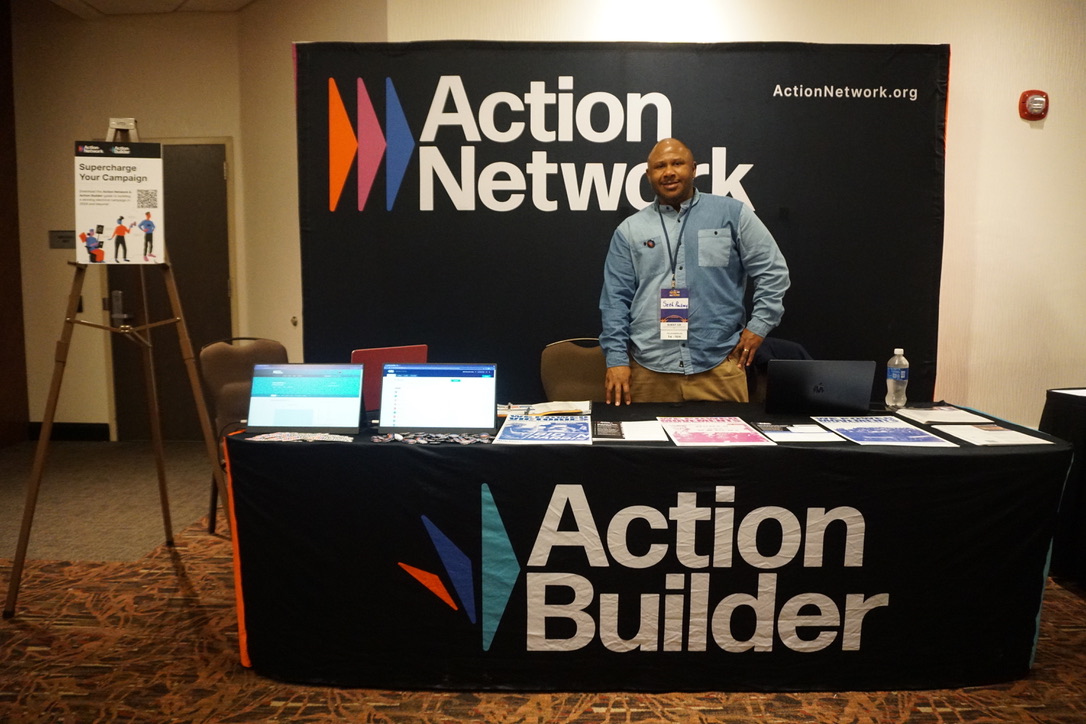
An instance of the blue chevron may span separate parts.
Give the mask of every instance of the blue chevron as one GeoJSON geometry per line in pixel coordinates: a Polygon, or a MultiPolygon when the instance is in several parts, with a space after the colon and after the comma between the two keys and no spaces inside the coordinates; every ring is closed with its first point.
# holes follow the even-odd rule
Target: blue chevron
{"type": "Polygon", "coordinates": [[[386,78],[386,126],[385,130],[387,146],[386,151],[386,210],[391,212],[416,144],[391,78],[386,78]]]}
{"type": "Polygon", "coordinates": [[[469,619],[474,625],[476,621],[476,612],[471,560],[434,524],[426,516],[422,516],[422,520],[438,553],[444,567],[457,593],[469,619]]]}

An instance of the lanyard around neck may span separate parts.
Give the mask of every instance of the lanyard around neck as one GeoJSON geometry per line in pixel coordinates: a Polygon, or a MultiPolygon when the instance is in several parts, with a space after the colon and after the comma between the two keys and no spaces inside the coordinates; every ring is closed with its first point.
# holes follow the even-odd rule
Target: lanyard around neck
{"type": "Polygon", "coordinates": [[[659,202],[655,205],[665,239],[671,271],[671,288],[675,290],[676,286],[675,275],[678,257],[686,224],[697,201],[692,199],[684,214],[681,207],[678,212],[682,217],[679,236],[674,253],[672,252],[671,248],[669,235],[661,212],[659,202]]]}

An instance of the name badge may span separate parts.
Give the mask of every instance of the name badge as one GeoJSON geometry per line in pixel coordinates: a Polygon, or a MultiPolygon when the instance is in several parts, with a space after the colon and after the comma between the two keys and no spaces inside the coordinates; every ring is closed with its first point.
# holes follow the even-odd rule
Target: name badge
{"type": "Polygon", "coordinates": [[[686,340],[688,332],[689,297],[687,289],[673,289],[669,288],[661,290],[660,307],[660,340],[686,340]]]}

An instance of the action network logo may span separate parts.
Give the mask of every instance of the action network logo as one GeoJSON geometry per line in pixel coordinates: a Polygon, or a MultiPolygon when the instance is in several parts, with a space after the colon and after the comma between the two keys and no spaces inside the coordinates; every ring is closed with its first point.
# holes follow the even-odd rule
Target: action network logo
{"type": "Polygon", "coordinates": [[[481,489],[481,559],[476,562],[424,515],[422,521],[444,568],[445,579],[451,583],[455,597],[440,575],[399,561],[400,566],[439,599],[454,610],[463,610],[472,624],[481,623],[482,650],[489,650],[521,570],[505,527],[488,486],[484,484],[481,489]],[[481,586],[481,616],[476,600],[476,569],[481,586]]]}
{"type": "MultiPolygon", "coordinates": [[[[417,155],[418,198],[407,204],[420,211],[433,211],[446,200],[457,212],[510,212],[529,206],[541,212],[570,211],[616,211],[625,203],[639,209],[653,201],[645,176],[646,164],[615,160],[615,150],[646,153],[646,143],[671,136],[673,110],[670,99],[659,91],[616,93],[598,89],[576,93],[574,76],[528,81],[525,85],[472,98],[462,76],[442,75],[436,83],[418,137],[413,136],[392,78],[386,78],[384,130],[364,81],[356,78],[356,120],[353,124],[336,80],[328,78],[329,210],[339,209],[349,175],[357,158],[357,211],[365,209],[383,159],[385,164],[386,210],[392,212],[410,164],[417,155]],[[482,166],[482,143],[501,155],[482,166]],[[600,156],[585,153],[583,143],[600,150],[600,156]]],[[[713,145],[708,153],[709,163],[698,163],[696,175],[710,177],[710,192],[751,203],[740,181],[754,165],[738,164],[728,173],[726,147],[713,145]]]]}

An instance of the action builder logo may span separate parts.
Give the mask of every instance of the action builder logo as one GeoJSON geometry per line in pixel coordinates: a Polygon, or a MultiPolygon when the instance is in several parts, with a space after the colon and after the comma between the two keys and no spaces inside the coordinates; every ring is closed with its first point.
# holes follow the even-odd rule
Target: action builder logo
{"type": "MultiPolygon", "coordinates": [[[[527,560],[524,584],[527,610],[518,618],[526,622],[525,651],[575,651],[597,643],[609,651],[706,651],[710,645],[731,653],[772,651],[776,644],[804,654],[839,646],[842,651],[860,651],[862,629],[868,614],[891,603],[889,593],[844,593],[835,598],[819,592],[799,593],[781,601],[777,593],[779,569],[796,561],[805,569],[827,566],[825,544],[829,526],[845,526],[839,566],[861,569],[866,529],[863,516],[855,507],[807,508],[800,516],[780,506],[759,507],[737,517],[734,486],[716,486],[713,504],[706,505],[694,492],[677,492],[675,504],[665,510],[643,505],[625,507],[600,526],[582,485],[555,485],[527,560]],[[622,568],[642,572],[666,564],[658,590],[634,593],[599,590],[590,572],[622,568]],[[745,567],[757,570],[757,590],[711,595],[711,579],[745,567]],[[563,547],[584,558],[584,571],[552,570],[551,553],[563,547]],[[767,553],[758,548],[758,532],[764,526],[772,526],[780,541],[777,550],[767,553]],[[755,620],[752,632],[737,635],[732,619],[738,611],[744,620],[755,620]],[[659,532],[647,547],[643,539],[631,545],[630,529],[659,532]],[[619,630],[620,608],[626,621],[639,620],[638,631],[625,637],[619,630]],[[547,626],[560,620],[563,626],[547,626]]],[[[488,486],[483,485],[481,526],[482,649],[489,650],[522,570],[488,486]]],[[[462,607],[473,625],[476,621],[474,562],[424,515],[422,520],[456,594],[455,599],[439,575],[400,562],[401,567],[454,610],[462,607]]]]}

